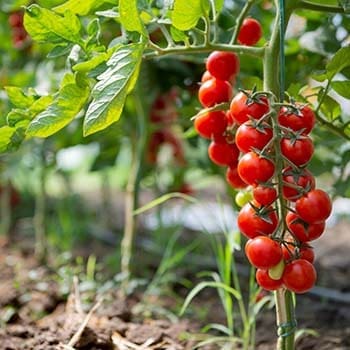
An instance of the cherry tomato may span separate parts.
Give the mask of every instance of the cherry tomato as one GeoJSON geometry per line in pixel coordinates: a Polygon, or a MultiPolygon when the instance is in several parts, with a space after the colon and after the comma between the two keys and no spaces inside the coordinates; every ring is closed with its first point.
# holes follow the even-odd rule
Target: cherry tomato
{"type": "Polygon", "coordinates": [[[325,227],[325,221],[314,223],[307,223],[301,219],[298,215],[292,212],[288,212],[286,216],[286,223],[288,228],[295,238],[296,237],[300,242],[305,242],[314,240],[320,237],[324,231],[325,227]]]}
{"type": "Polygon", "coordinates": [[[264,269],[269,269],[278,264],[281,260],[283,256],[282,249],[279,243],[272,239],[266,236],[259,236],[252,239],[248,240],[245,246],[245,252],[248,259],[251,264],[257,268],[264,269]]]}
{"type": "Polygon", "coordinates": [[[204,82],[200,87],[198,93],[198,97],[201,104],[205,107],[211,107],[217,104],[230,101],[232,97],[232,87],[229,82],[221,80],[215,79],[214,78],[204,82]]]}
{"type": "Polygon", "coordinates": [[[294,164],[297,166],[302,166],[308,163],[313,155],[314,149],[313,143],[311,139],[307,136],[303,136],[303,137],[295,140],[288,138],[282,138],[281,143],[281,151],[284,156],[294,164]]]}
{"type": "Polygon", "coordinates": [[[257,153],[253,152],[248,152],[242,156],[238,163],[238,171],[239,175],[247,184],[256,186],[261,182],[266,182],[274,175],[275,167],[274,163],[267,159],[258,155],[257,153]]]}
{"type": "Polygon", "coordinates": [[[247,187],[248,186],[240,177],[238,173],[237,166],[230,166],[232,167],[228,167],[226,173],[226,179],[229,185],[234,188],[237,189],[243,189],[247,187]]]}
{"type": "Polygon", "coordinates": [[[210,159],[216,164],[220,166],[234,166],[238,163],[239,151],[235,143],[228,143],[224,141],[219,141],[213,140],[210,144],[208,148],[208,154],[210,159]]]}
{"type": "Polygon", "coordinates": [[[319,223],[326,220],[330,216],[332,208],[332,204],[330,199],[327,193],[319,189],[314,189],[309,192],[302,197],[297,200],[295,204],[295,209],[297,213],[302,219],[308,223],[319,223]]]}
{"type": "MultiPolygon", "coordinates": [[[[249,203],[248,203],[241,209],[238,215],[237,221],[239,229],[246,237],[250,238],[254,238],[258,236],[264,235],[268,235],[274,232],[278,225],[278,218],[275,210],[271,207],[260,207],[256,209],[249,203]]],[[[259,203],[253,203],[257,205],[259,203]]]]}
{"type": "Polygon", "coordinates": [[[204,114],[199,115],[194,122],[194,126],[199,135],[205,138],[211,139],[215,135],[221,135],[225,132],[227,125],[227,118],[225,112],[221,111],[211,111],[213,112],[208,112],[204,114]]]}
{"type": "Polygon", "coordinates": [[[277,192],[275,188],[261,185],[259,185],[253,188],[253,196],[254,200],[255,200],[262,205],[266,205],[264,206],[271,205],[277,198],[277,192]]]}
{"type": "Polygon", "coordinates": [[[303,134],[308,135],[313,128],[315,124],[316,118],[314,113],[310,107],[306,106],[296,106],[296,110],[291,109],[287,107],[283,106],[280,110],[278,116],[278,120],[279,124],[283,126],[291,129],[295,131],[299,131],[303,130],[303,134]]]}
{"type": "Polygon", "coordinates": [[[265,122],[257,126],[251,121],[247,121],[239,126],[236,132],[235,139],[237,146],[241,152],[246,153],[255,149],[262,150],[269,142],[272,138],[273,134],[272,130],[268,123],[265,122]]]}
{"type": "Polygon", "coordinates": [[[282,172],[284,184],[282,190],[284,198],[290,201],[295,201],[299,198],[304,195],[303,191],[307,192],[315,188],[315,179],[309,170],[305,169],[295,169],[290,166],[285,168],[282,172]],[[293,186],[300,186],[300,190],[299,190],[293,186]]]}
{"type": "Polygon", "coordinates": [[[304,259],[297,259],[286,265],[282,278],[284,284],[286,288],[293,292],[298,293],[304,293],[310,290],[314,285],[316,281],[317,276],[316,271],[313,265],[308,261],[304,259]]]}
{"type": "Polygon", "coordinates": [[[303,244],[300,248],[294,248],[296,247],[292,244],[288,244],[288,242],[286,247],[286,245],[282,245],[283,257],[284,260],[288,262],[289,260],[293,260],[296,258],[298,258],[306,260],[313,264],[315,257],[315,256],[314,252],[312,248],[312,247],[307,244],[303,244]]]}
{"type": "Polygon", "coordinates": [[[243,22],[239,31],[239,33],[237,39],[240,44],[250,46],[254,45],[259,41],[262,36],[262,28],[260,22],[252,18],[246,18],[243,22]]]}
{"type": "Polygon", "coordinates": [[[214,77],[221,80],[226,80],[228,81],[239,72],[240,65],[238,56],[234,52],[217,51],[213,51],[208,57],[206,63],[206,68],[209,73],[214,77]]]}
{"type": "Polygon", "coordinates": [[[209,80],[213,78],[213,76],[209,73],[210,72],[206,70],[203,74],[201,78],[201,82],[204,83],[204,82],[209,80]]]}
{"type": "Polygon", "coordinates": [[[23,12],[19,11],[17,11],[10,14],[8,20],[11,27],[15,28],[19,28],[23,27],[23,12]]]}
{"type": "Polygon", "coordinates": [[[269,276],[268,271],[269,270],[257,269],[256,274],[256,280],[259,286],[266,290],[273,291],[277,290],[283,286],[283,282],[282,279],[276,280],[273,279],[269,276]]]}
{"type": "Polygon", "coordinates": [[[250,191],[240,191],[236,193],[235,200],[236,204],[240,207],[244,207],[243,206],[248,203],[252,200],[252,195],[250,191]]]}
{"type": "Polygon", "coordinates": [[[260,96],[254,99],[250,99],[245,93],[239,92],[232,100],[230,106],[230,112],[236,123],[240,125],[249,120],[248,118],[259,119],[265,114],[269,111],[269,106],[268,99],[264,96],[260,96]]]}

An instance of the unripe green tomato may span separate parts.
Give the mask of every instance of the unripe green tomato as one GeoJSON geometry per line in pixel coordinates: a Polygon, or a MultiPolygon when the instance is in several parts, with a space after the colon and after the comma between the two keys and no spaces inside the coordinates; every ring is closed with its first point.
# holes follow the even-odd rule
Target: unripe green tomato
{"type": "Polygon", "coordinates": [[[271,279],[277,280],[281,279],[282,276],[284,271],[285,266],[285,262],[284,259],[281,259],[280,262],[268,270],[268,274],[271,279]]]}
{"type": "Polygon", "coordinates": [[[236,204],[240,207],[242,207],[246,204],[253,199],[253,197],[251,191],[240,191],[236,194],[235,199],[236,204]]]}

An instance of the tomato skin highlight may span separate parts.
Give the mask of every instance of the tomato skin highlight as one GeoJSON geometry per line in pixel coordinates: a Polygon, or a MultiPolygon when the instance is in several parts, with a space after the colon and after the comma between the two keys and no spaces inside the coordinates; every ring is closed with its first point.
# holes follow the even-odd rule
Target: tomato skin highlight
{"type": "Polygon", "coordinates": [[[255,127],[252,121],[247,121],[239,126],[236,132],[235,139],[237,146],[242,153],[246,153],[255,149],[262,150],[269,142],[273,138],[273,133],[271,127],[267,123],[263,123],[259,128],[255,127]]]}
{"type": "Polygon", "coordinates": [[[247,95],[243,92],[239,92],[232,100],[230,106],[230,111],[231,115],[237,124],[239,125],[249,120],[249,117],[255,119],[259,119],[265,114],[269,111],[269,104],[268,100],[265,96],[261,96],[258,101],[253,101],[249,103],[247,95]]]}
{"type": "Polygon", "coordinates": [[[297,200],[295,204],[295,209],[297,213],[301,218],[301,219],[310,224],[319,223],[326,220],[330,216],[332,209],[332,204],[330,198],[327,193],[320,189],[314,189],[306,194],[302,197],[297,200]]]}
{"type": "Polygon", "coordinates": [[[295,131],[299,131],[303,130],[302,134],[306,135],[310,133],[315,125],[316,119],[315,115],[311,108],[307,106],[300,108],[300,115],[292,112],[287,107],[283,106],[280,110],[278,116],[278,120],[279,124],[283,126],[291,129],[295,131]]]}
{"type": "Polygon", "coordinates": [[[225,112],[221,111],[211,111],[213,112],[208,112],[204,114],[199,115],[194,122],[194,126],[199,135],[204,138],[210,139],[216,135],[222,135],[225,131],[227,127],[227,118],[225,112]]]}
{"type": "Polygon", "coordinates": [[[199,100],[203,107],[211,107],[217,104],[224,102],[229,102],[232,97],[232,87],[229,82],[223,80],[219,80],[214,78],[206,81],[201,85],[198,92],[198,96],[199,100]]]}
{"type": "Polygon", "coordinates": [[[256,152],[249,152],[245,154],[241,158],[238,163],[238,171],[239,175],[246,183],[250,185],[257,186],[261,182],[267,182],[273,176],[275,171],[275,167],[274,163],[267,159],[259,156],[256,152]]]}
{"type": "Polygon", "coordinates": [[[239,151],[235,143],[230,143],[218,141],[213,140],[210,144],[208,148],[208,154],[211,161],[220,166],[235,166],[238,161],[239,151]]]}
{"type": "Polygon", "coordinates": [[[304,136],[304,137],[296,140],[292,140],[288,138],[282,138],[280,143],[281,147],[281,153],[290,161],[297,166],[303,166],[309,162],[314,152],[314,148],[312,140],[308,136],[304,136]]]}
{"type": "Polygon", "coordinates": [[[325,227],[325,221],[314,223],[308,223],[301,219],[300,216],[292,212],[288,212],[286,216],[286,223],[288,228],[291,232],[298,240],[302,242],[306,242],[314,240],[320,237],[324,231],[325,227]]]}
{"type": "Polygon", "coordinates": [[[240,66],[239,58],[236,54],[232,52],[218,51],[213,51],[208,57],[206,63],[206,68],[208,72],[209,72],[211,76],[221,80],[226,80],[228,81],[239,72],[240,66]]]}
{"type": "Polygon", "coordinates": [[[245,246],[245,252],[248,259],[251,264],[257,268],[264,269],[269,269],[273,267],[278,264],[281,260],[283,256],[282,250],[280,244],[270,238],[266,236],[259,236],[249,240],[248,241],[245,246]]]}
{"type": "Polygon", "coordinates": [[[286,288],[293,292],[298,293],[305,293],[311,289],[314,285],[316,281],[317,275],[316,271],[313,265],[308,261],[304,259],[297,259],[286,265],[282,278],[282,280],[286,288]]]}
{"type": "Polygon", "coordinates": [[[242,207],[238,214],[237,221],[238,227],[241,233],[248,238],[254,238],[258,236],[264,235],[268,235],[274,232],[278,225],[278,218],[275,210],[270,207],[266,208],[269,212],[268,213],[268,218],[269,222],[258,216],[256,210],[252,207],[250,203],[248,203],[242,207]]]}
{"type": "Polygon", "coordinates": [[[251,18],[245,18],[242,24],[238,34],[237,40],[240,44],[244,45],[251,46],[255,45],[260,39],[262,36],[262,28],[260,22],[255,19],[251,18]]]}
{"type": "Polygon", "coordinates": [[[257,185],[259,186],[253,188],[253,198],[259,203],[266,206],[271,205],[277,198],[277,193],[276,189],[272,187],[268,187],[260,185],[257,185]]]}
{"type": "Polygon", "coordinates": [[[282,287],[283,283],[282,279],[276,280],[272,279],[269,275],[267,270],[261,269],[257,269],[256,274],[256,280],[259,286],[264,289],[270,291],[274,291],[282,287]]]}

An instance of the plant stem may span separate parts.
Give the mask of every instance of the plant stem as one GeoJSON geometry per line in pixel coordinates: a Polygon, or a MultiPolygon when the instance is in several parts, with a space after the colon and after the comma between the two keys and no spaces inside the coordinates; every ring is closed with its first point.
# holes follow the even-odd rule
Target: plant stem
{"type": "Polygon", "coordinates": [[[39,185],[35,200],[35,211],[33,221],[34,221],[35,241],[35,254],[37,258],[40,262],[46,262],[47,258],[46,226],[46,215],[47,195],[46,190],[47,174],[45,154],[45,141],[40,146],[40,164],[39,185]]]}
{"type": "Polygon", "coordinates": [[[334,6],[322,4],[315,3],[303,0],[300,0],[296,3],[295,8],[297,8],[306,9],[315,11],[331,13],[345,13],[345,11],[343,7],[339,6],[334,6]]]}

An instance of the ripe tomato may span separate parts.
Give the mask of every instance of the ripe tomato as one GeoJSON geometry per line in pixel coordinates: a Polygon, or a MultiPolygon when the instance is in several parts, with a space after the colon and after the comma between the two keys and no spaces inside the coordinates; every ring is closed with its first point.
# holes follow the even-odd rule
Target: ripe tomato
{"type": "Polygon", "coordinates": [[[274,163],[267,159],[260,156],[254,152],[245,153],[238,163],[238,171],[239,175],[247,184],[256,186],[261,182],[266,182],[274,175],[275,167],[274,163]]]}
{"type": "Polygon", "coordinates": [[[19,28],[23,27],[23,17],[24,15],[22,11],[16,11],[12,13],[9,16],[8,20],[11,27],[15,28],[19,28]]]}
{"type": "Polygon", "coordinates": [[[209,73],[210,72],[206,70],[203,74],[201,78],[201,82],[204,83],[204,82],[209,80],[213,78],[213,76],[209,73]]]}
{"type": "Polygon", "coordinates": [[[227,125],[227,120],[226,113],[222,111],[214,111],[199,115],[194,122],[194,126],[199,135],[205,138],[211,139],[215,135],[221,135],[225,132],[227,125]]]}
{"type": "Polygon", "coordinates": [[[230,101],[232,97],[232,87],[229,82],[223,80],[215,79],[214,78],[204,82],[200,87],[198,93],[198,97],[201,104],[205,107],[211,107],[217,104],[230,101]]]}
{"type": "Polygon", "coordinates": [[[208,57],[206,63],[206,68],[209,73],[214,77],[221,80],[226,80],[228,81],[239,72],[240,65],[238,56],[234,52],[217,51],[213,51],[208,57]]]}
{"type": "Polygon", "coordinates": [[[246,18],[243,22],[239,31],[239,33],[237,39],[240,44],[250,46],[254,45],[259,41],[262,36],[262,28],[260,23],[256,20],[252,18],[246,18]]]}
{"type": "Polygon", "coordinates": [[[283,286],[283,282],[282,279],[276,280],[273,279],[269,276],[268,271],[269,270],[257,269],[256,274],[256,280],[259,286],[266,290],[273,291],[277,290],[283,286]]]}
{"type": "Polygon", "coordinates": [[[266,205],[264,206],[271,205],[277,198],[277,192],[275,188],[261,185],[259,185],[253,188],[253,199],[262,205],[266,205]]]}
{"type": "Polygon", "coordinates": [[[324,231],[325,227],[325,221],[314,223],[307,223],[301,219],[298,215],[292,212],[288,212],[286,216],[286,223],[288,228],[295,238],[302,242],[312,241],[320,237],[324,231]]]}
{"type": "MultiPolygon", "coordinates": [[[[249,203],[248,203],[241,209],[238,215],[237,222],[240,232],[249,238],[254,238],[258,236],[264,235],[268,235],[274,232],[278,225],[278,218],[275,210],[271,207],[260,207],[256,209],[249,203]]],[[[253,204],[258,205],[258,202],[253,204]]]]}
{"type": "Polygon", "coordinates": [[[247,187],[248,186],[240,177],[238,173],[237,166],[231,166],[227,168],[226,175],[226,180],[230,186],[236,189],[243,189],[247,187]]]}
{"type": "Polygon", "coordinates": [[[287,288],[293,292],[298,293],[304,293],[310,290],[314,285],[316,281],[317,276],[316,271],[313,265],[308,261],[304,259],[297,259],[286,265],[282,278],[284,284],[286,288],[287,288]]]}
{"type": "Polygon", "coordinates": [[[216,164],[220,166],[236,166],[238,161],[239,151],[235,143],[228,143],[225,141],[221,141],[213,140],[210,144],[208,148],[208,154],[210,159],[216,164]]]}
{"type": "Polygon", "coordinates": [[[332,208],[331,201],[327,193],[319,189],[314,189],[302,197],[297,200],[295,204],[295,209],[298,215],[305,221],[310,224],[315,223],[319,223],[326,220],[330,216],[332,208]]]}
{"type": "Polygon", "coordinates": [[[246,153],[255,149],[262,150],[269,142],[272,138],[273,134],[272,130],[268,123],[265,122],[257,126],[251,121],[247,121],[239,126],[236,132],[235,139],[237,146],[241,152],[246,153]]]}
{"type": "Polygon", "coordinates": [[[278,264],[281,260],[283,256],[282,249],[279,243],[272,239],[266,236],[259,236],[248,240],[245,246],[245,252],[248,259],[251,264],[257,268],[264,269],[269,269],[278,264]]]}
{"type": "Polygon", "coordinates": [[[282,190],[284,198],[290,201],[295,201],[303,195],[303,191],[307,192],[315,188],[315,179],[309,170],[305,169],[296,169],[289,166],[282,170],[284,184],[282,190]],[[300,190],[292,187],[294,186],[300,186],[300,190]],[[292,186],[287,185],[291,184],[292,186]]]}
{"type": "Polygon", "coordinates": [[[284,244],[282,247],[283,255],[283,259],[288,262],[289,260],[293,260],[297,258],[303,259],[308,261],[313,264],[315,257],[315,255],[312,247],[307,244],[303,244],[300,248],[295,248],[295,246],[291,244],[287,244],[287,248],[284,244]]]}
{"type": "Polygon", "coordinates": [[[307,136],[303,136],[303,137],[296,140],[284,137],[281,141],[281,151],[284,156],[294,164],[297,166],[302,166],[308,163],[313,155],[314,149],[313,143],[311,139],[307,136]]]}
{"type": "Polygon", "coordinates": [[[240,125],[249,120],[249,118],[259,119],[265,114],[269,111],[269,106],[268,99],[264,96],[260,96],[253,100],[249,98],[245,93],[239,92],[232,100],[230,106],[230,112],[236,123],[240,125]]]}
{"type": "Polygon", "coordinates": [[[278,120],[279,124],[283,126],[291,129],[295,131],[299,131],[303,130],[303,134],[308,135],[313,128],[315,124],[316,118],[314,113],[310,107],[306,106],[296,106],[296,109],[291,109],[287,107],[283,106],[280,110],[278,116],[278,120]]]}

